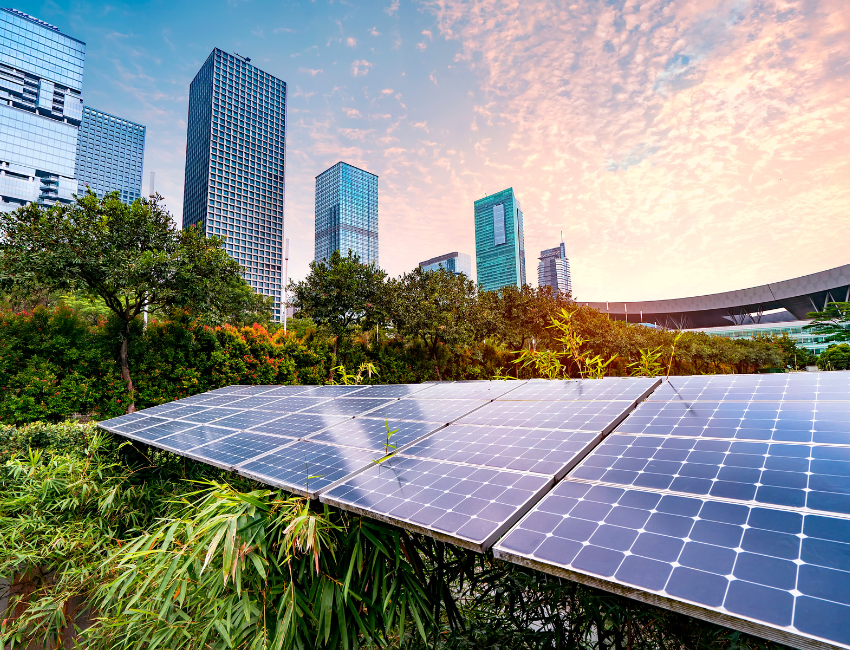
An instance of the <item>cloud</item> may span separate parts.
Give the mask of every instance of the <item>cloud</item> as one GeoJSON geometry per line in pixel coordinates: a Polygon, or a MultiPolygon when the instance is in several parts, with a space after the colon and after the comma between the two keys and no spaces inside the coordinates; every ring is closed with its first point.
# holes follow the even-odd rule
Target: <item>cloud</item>
{"type": "Polygon", "coordinates": [[[424,51],[426,48],[427,50],[427,45],[425,42],[421,42],[416,44],[418,49],[424,51]]]}
{"type": "Polygon", "coordinates": [[[361,118],[362,114],[355,108],[347,107],[343,107],[342,111],[343,110],[349,118],[361,118]]]}
{"type": "Polygon", "coordinates": [[[317,75],[322,73],[324,71],[321,69],[313,69],[302,67],[298,68],[298,72],[308,74],[314,77],[317,75]]]}
{"type": "Polygon", "coordinates": [[[435,84],[435,85],[437,84],[437,80],[435,76],[432,74],[429,75],[429,80],[435,84]]]}
{"type": "Polygon", "coordinates": [[[415,129],[420,129],[426,131],[424,132],[428,132],[428,128],[426,120],[421,122],[414,123],[410,126],[415,129]]]}
{"type": "Polygon", "coordinates": [[[348,47],[355,48],[357,44],[357,40],[353,37],[348,37],[346,41],[346,44],[348,47]]]}
{"type": "Polygon", "coordinates": [[[390,6],[385,8],[384,11],[389,15],[393,15],[398,11],[400,4],[400,0],[393,0],[390,6]]]}
{"type": "Polygon", "coordinates": [[[370,30],[369,34],[376,37],[381,35],[381,32],[377,31],[377,29],[378,28],[374,27],[370,30]]]}
{"type": "Polygon", "coordinates": [[[823,242],[824,231],[845,241],[850,237],[850,158],[850,96],[845,92],[850,74],[850,36],[840,0],[823,0],[811,6],[772,0],[751,4],[730,0],[666,0],[643,3],[600,3],[578,0],[568,6],[556,0],[479,0],[432,0],[425,3],[435,18],[440,34],[458,47],[456,61],[475,75],[477,105],[469,119],[478,141],[459,171],[481,193],[512,186],[524,203],[527,256],[552,245],[563,228],[572,262],[577,295],[582,299],[636,300],[693,295],[757,285],[848,263],[846,251],[834,241],[823,242]],[[818,250],[817,256],[795,254],[804,250],[818,250]]]}
{"type": "Polygon", "coordinates": [[[339,131],[343,136],[351,140],[358,140],[362,141],[366,139],[367,136],[373,132],[373,130],[366,130],[350,128],[340,128],[339,131]]]}
{"type": "Polygon", "coordinates": [[[430,30],[424,30],[420,33],[425,36],[430,40],[434,39],[433,38],[432,33],[430,30]]]}
{"type": "Polygon", "coordinates": [[[364,76],[368,74],[369,69],[373,67],[371,63],[365,60],[355,60],[351,65],[352,72],[353,76],[364,76]]]}
{"type": "Polygon", "coordinates": [[[295,30],[287,27],[278,27],[280,28],[276,28],[271,32],[275,34],[280,33],[296,33],[295,30]]]}
{"type": "Polygon", "coordinates": [[[393,89],[386,88],[388,89],[382,89],[381,91],[381,95],[392,95],[394,91],[393,92],[393,89]]]}

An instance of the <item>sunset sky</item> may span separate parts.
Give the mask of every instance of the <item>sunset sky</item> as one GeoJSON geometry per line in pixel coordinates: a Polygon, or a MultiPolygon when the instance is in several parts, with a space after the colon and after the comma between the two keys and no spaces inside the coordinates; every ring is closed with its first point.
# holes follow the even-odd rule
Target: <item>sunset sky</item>
{"type": "Polygon", "coordinates": [[[314,176],[341,159],[380,176],[380,262],[391,275],[404,273],[422,260],[457,249],[474,257],[473,200],[512,186],[524,209],[526,254],[530,284],[535,284],[538,251],[558,245],[562,231],[573,273],[574,293],[579,300],[635,300],[680,297],[748,287],[850,263],[850,4],[847,0],[795,1],[546,1],[277,1],[64,2],[54,1],[11,4],[88,43],[83,93],[86,104],[147,125],[143,192],[148,193],[148,172],[156,171],[156,188],[181,222],[189,83],[214,46],[250,57],[254,65],[288,82],[285,231],[291,242],[290,276],[303,277],[313,256],[314,176]]]}

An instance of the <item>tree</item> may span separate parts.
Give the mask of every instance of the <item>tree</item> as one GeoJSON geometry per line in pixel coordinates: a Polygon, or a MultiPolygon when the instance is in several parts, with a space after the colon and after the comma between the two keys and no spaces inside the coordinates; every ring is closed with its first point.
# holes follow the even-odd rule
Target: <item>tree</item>
{"type": "Polygon", "coordinates": [[[197,228],[177,230],[171,216],[161,204],[161,197],[137,200],[129,206],[120,201],[117,193],[108,194],[101,201],[90,192],[68,205],[41,206],[34,203],[9,213],[0,214],[0,282],[8,286],[42,287],[54,291],[73,291],[80,295],[100,298],[119,323],[118,361],[130,396],[128,412],[135,410],[128,352],[132,322],[145,311],[166,313],[178,310],[215,322],[250,313],[269,313],[271,301],[252,292],[242,277],[240,265],[227,255],[220,237],[207,237],[197,228]]]}
{"type": "Polygon", "coordinates": [[[824,311],[807,313],[807,318],[813,319],[811,323],[805,326],[804,329],[810,330],[812,334],[827,335],[827,342],[833,342],[850,341],[850,302],[828,302],[824,311]]]}
{"type": "Polygon", "coordinates": [[[831,345],[819,355],[817,362],[818,368],[822,370],[850,370],[850,344],[844,343],[831,345]]]}
{"type": "Polygon", "coordinates": [[[350,250],[345,258],[336,250],[328,260],[310,262],[310,273],[303,281],[290,284],[289,291],[294,297],[292,304],[300,315],[310,318],[316,325],[325,327],[335,338],[333,356],[337,356],[339,339],[349,333],[354,326],[372,327],[386,322],[387,298],[386,273],[372,262],[368,265],[361,262],[359,257],[350,250]]]}
{"type": "Polygon", "coordinates": [[[419,267],[392,282],[392,297],[391,320],[397,331],[404,337],[419,337],[423,340],[434,363],[437,376],[441,380],[438,350],[441,345],[456,346],[470,344],[473,340],[476,324],[477,291],[474,283],[462,274],[455,275],[441,268],[436,271],[424,271],[419,267]]]}

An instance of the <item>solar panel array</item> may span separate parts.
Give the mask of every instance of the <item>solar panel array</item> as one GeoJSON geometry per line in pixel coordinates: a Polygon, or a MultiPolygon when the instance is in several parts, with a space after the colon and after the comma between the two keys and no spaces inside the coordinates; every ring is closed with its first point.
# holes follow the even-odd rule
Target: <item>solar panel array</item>
{"type": "Polygon", "coordinates": [[[850,647],[850,372],[774,375],[674,377],[659,387],[552,490],[493,548],[497,557],[657,604],[798,647],[850,647]]]}
{"type": "Polygon", "coordinates": [[[369,414],[407,414],[411,409],[427,413],[443,413],[444,402],[454,402],[467,414],[451,411],[455,421],[322,493],[323,502],[478,551],[485,551],[502,535],[613,428],[661,380],[645,379],[608,379],[594,382],[580,381],[477,382],[440,385],[415,396],[422,399],[403,400],[369,414]],[[460,404],[490,398],[471,409],[460,404]]]}

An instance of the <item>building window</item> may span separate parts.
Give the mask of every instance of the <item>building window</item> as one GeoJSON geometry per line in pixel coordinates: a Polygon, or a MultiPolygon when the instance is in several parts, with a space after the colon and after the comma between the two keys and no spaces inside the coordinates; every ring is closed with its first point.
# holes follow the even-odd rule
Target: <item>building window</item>
{"type": "Polygon", "coordinates": [[[505,214],[504,213],[504,204],[501,204],[493,206],[493,221],[494,245],[506,244],[505,214]]]}

